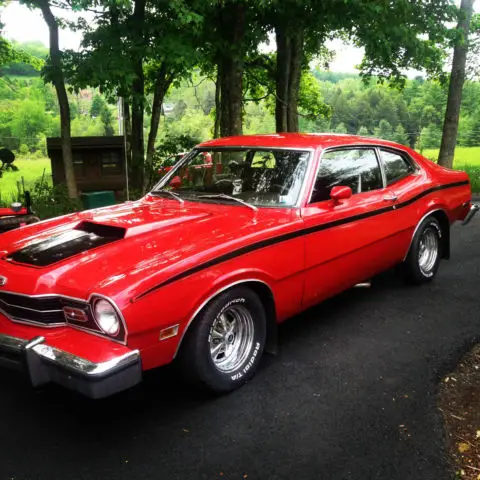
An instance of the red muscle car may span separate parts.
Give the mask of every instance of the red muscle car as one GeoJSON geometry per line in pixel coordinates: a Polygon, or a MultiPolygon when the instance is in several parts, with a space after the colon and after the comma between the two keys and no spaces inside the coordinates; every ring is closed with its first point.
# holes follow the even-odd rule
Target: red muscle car
{"type": "Polygon", "coordinates": [[[315,304],[396,265],[401,265],[407,279],[418,284],[434,279],[441,259],[450,257],[450,225],[458,220],[468,223],[479,208],[471,203],[470,181],[465,173],[440,167],[406,147],[389,142],[347,135],[279,134],[217,139],[201,144],[188,154],[141,200],[69,215],[31,225],[0,235],[0,364],[25,367],[34,386],[54,382],[98,399],[138,384],[144,371],[175,361],[185,376],[198,385],[218,393],[233,390],[252,377],[264,351],[275,351],[277,324],[315,304]]]}

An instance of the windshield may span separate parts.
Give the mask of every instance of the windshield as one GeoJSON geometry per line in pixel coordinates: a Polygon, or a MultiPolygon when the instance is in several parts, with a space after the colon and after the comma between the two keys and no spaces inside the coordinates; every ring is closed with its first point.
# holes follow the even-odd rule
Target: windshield
{"type": "Polygon", "coordinates": [[[217,149],[196,150],[177,164],[171,172],[154,187],[152,193],[163,191],[174,192],[179,198],[187,200],[228,202],[237,200],[261,207],[284,207],[293,206],[297,203],[304,180],[310,155],[309,151],[280,150],[261,148],[233,148],[217,149]]]}

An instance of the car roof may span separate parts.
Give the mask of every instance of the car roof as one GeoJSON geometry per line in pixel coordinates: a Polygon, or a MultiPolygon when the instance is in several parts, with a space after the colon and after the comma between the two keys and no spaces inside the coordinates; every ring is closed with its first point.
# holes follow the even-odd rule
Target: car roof
{"type": "Polygon", "coordinates": [[[350,145],[381,145],[404,149],[406,148],[396,143],[378,139],[346,134],[318,133],[281,133],[277,134],[268,134],[225,137],[207,141],[196,146],[201,148],[208,147],[268,147],[297,148],[322,149],[330,147],[350,145]]]}

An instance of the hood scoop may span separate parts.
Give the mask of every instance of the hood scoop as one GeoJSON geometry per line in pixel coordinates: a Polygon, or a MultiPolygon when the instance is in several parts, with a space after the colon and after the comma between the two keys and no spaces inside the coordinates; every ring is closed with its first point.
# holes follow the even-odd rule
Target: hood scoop
{"type": "Polygon", "coordinates": [[[77,225],[74,229],[63,232],[41,240],[33,242],[18,250],[9,254],[5,260],[40,267],[45,267],[71,257],[95,248],[123,239],[126,233],[125,229],[120,227],[93,223],[95,222],[84,221],[77,225]]]}

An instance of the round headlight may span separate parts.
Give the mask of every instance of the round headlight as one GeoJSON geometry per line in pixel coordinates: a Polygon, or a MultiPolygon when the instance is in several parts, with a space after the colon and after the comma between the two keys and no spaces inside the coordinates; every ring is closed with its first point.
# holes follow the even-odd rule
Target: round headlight
{"type": "Polygon", "coordinates": [[[116,311],[112,305],[107,301],[102,299],[98,299],[94,304],[94,314],[98,325],[105,334],[112,336],[117,336],[120,331],[120,320],[116,311]]]}

